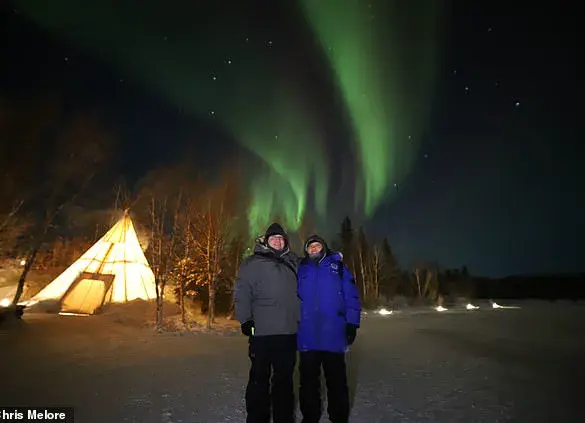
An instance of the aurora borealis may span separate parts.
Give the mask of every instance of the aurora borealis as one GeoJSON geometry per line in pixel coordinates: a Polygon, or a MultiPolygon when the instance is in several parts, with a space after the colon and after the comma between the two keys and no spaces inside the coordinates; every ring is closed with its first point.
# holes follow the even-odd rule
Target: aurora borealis
{"type": "Polygon", "coordinates": [[[355,130],[354,141],[357,145],[361,181],[355,198],[370,217],[385,196],[389,196],[388,186],[392,183],[399,183],[410,168],[413,155],[417,152],[418,137],[428,124],[428,111],[433,90],[432,79],[437,67],[434,61],[437,47],[439,14],[437,1],[427,2],[424,11],[399,1],[386,1],[375,5],[370,2],[346,2],[342,8],[337,0],[303,0],[304,7],[323,48],[329,59],[341,90],[355,130]],[[410,31],[418,37],[416,41],[402,39],[410,31]]]}
{"type": "Polygon", "coordinates": [[[247,166],[252,198],[248,216],[251,232],[256,233],[277,215],[293,231],[299,227],[311,203],[314,217],[323,220],[337,208],[330,187],[331,181],[343,179],[337,173],[352,170],[345,180],[355,180],[353,185],[337,187],[344,198],[353,198],[355,213],[371,217],[382,201],[387,201],[396,190],[389,188],[402,182],[418,149],[418,138],[428,125],[428,112],[432,95],[436,52],[440,45],[438,2],[433,1],[422,11],[416,6],[407,7],[401,1],[351,2],[341,9],[336,1],[303,1],[298,8],[290,8],[283,18],[294,25],[296,21],[305,22],[305,45],[297,45],[278,30],[280,24],[272,24],[272,29],[254,30],[254,14],[243,5],[228,7],[235,13],[217,15],[217,10],[229,5],[223,2],[202,6],[160,10],[156,2],[122,3],[91,0],[85,1],[61,0],[49,3],[23,0],[17,2],[19,8],[42,26],[75,44],[91,51],[101,59],[142,81],[147,88],[194,116],[211,120],[224,128],[262,164],[247,166]],[[309,51],[315,57],[325,59],[317,72],[330,79],[341,102],[332,101],[324,106],[337,111],[333,125],[349,127],[344,141],[326,142],[323,129],[311,108],[306,78],[300,78],[290,68],[294,52],[309,51]],[[343,142],[355,151],[354,163],[331,167],[331,149],[343,148],[343,142]],[[417,35],[404,42],[404,33],[414,30],[417,35]]]}
{"type": "Polygon", "coordinates": [[[249,191],[250,207],[241,221],[257,234],[270,218],[280,219],[292,232],[304,219],[325,237],[336,237],[341,220],[347,215],[372,238],[386,236],[404,268],[423,257],[447,267],[467,266],[473,274],[494,275],[528,272],[582,271],[580,241],[585,235],[583,200],[582,131],[578,115],[583,91],[579,15],[566,5],[533,6],[528,10],[516,3],[425,2],[330,0],[257,1],[138,1],[8,0],[0,4],[0,49],[4,63],[0,70],[0,99],[33,100],[44,95],[62,97],[69,109],[96,112],[121,138],[119,161],[110,171],[135,182],[151,169],[188,158],[194,169],[207,177],[233,161],[246,171],[242,183],[249,191]]]}

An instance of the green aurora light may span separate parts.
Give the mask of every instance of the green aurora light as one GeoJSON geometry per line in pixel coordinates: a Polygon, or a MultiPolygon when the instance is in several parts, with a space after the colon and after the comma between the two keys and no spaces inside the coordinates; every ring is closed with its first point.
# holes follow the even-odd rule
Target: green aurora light
{"type": "Polygon", "coordinates": [[[266,56],[266,45],[248,42],[246,26],[232,15],[212,24],[205,21],[205,13],[199,13],[200,19],[186,18],[176,14],[169,17],[151,2],[142,2],[140,14],[129,4],[90,0],[80,2],[73,0],[56,0],[49,3],[22,0],[17,3],[20,9],[42,26],[85,48],[89,48],[102,59],[131,74],[162,95],[172,103],[195,115],[205,117],[225,127],[248,149],[267,164],[260,173],[257,168],[252,170],[249,182],[251,198],[248,214],[250,234],[259,234],[275,216],[279,216],[290,230],[295,231],[300,225],[306,210],[308,190],[313,178],[318,188],[316,201],[320,213],[324,214],[327,194],[327,164],[314,125],[306,115],[299,94],[288,81],[283,81],[266,56]],[[205,36],[214,42],[201,43],[201,34],[194,34],[197,30],[205,32],[205,36]],[[181,36],[169,37],[164,35],[185,31],[181,36]]]}
{"type": "Polygon", "coordinates": [[[418,139],[425,129],[431,97],[438,35],[439,2],[434,0],[425,1],[426,8],[421,11],[418,2],[407,2],[399,0],[363,1],[352,0],[341,2],[337,0],[301,0],[304,11],[335,73],[356,133],[355,141],[360,155],[358,164],[362,171],[363,184],[358,184],[355,200],[358,204],[363,203],[366,215],[371,216],[383,200],[393,192],[387,188],[392,184],[401,182],[411,166],[418,149],[418,139]]]}
{"type": "MultiPolygon", "coordinates": [[[[220,21],[208,21],[208,13],[226,8],[222,2],[197,5],[198,12],[161,8],[158,2],[115,2],[111,0],[54,0],[50,2],[20,0],[15,2],[20,10],[43,27],[86,49],[90,49],[98,57],[137,79],[186,112],[212,120],[228,129],[240,143],[265,164],[250,169],[249,182],[251,197],[248,213],[249,229],[252,236],[259,233],[277,215],[291,231],[298,229],[307,210],[309,187],[314,186],[316,213],[323,218],[328,207],[329,179],[328,158],[321,141],[317,125],[308,114],[303,104],[302,89],[285,80],[269,58],[263,40],[249,40],[249,29],[239,13],[225,13],[220,21]]],[[[436,2],[429,0],[427,10],[422,18],[398,0],[386,0],[383,7],[390,20],[371,19],[371,12],[363,2],[348,1],[340,8],[338,0],[301,1],[328,58],[355,128],[363,188],[355,194],[357,209],[364,207],[367,215],[372,214],[388,192],[389,184],[400,180],[409,169],[417,149],[414,140],[424,127],[429,101],[434,62],[437,10],[436,2]],[[419,34],[406,47],[402,41],[407,28],[419,34]],[[379,37],[389,26],[391,38],[382,42],[379,37]]]]}

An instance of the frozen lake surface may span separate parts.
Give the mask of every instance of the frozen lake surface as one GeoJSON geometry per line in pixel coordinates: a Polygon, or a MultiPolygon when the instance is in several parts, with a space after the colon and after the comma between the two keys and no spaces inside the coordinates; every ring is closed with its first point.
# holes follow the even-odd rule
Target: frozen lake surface
{"type": "MultiPolygon", "coordinates": [[[[585,415],[581,391],[585,377],[585,304],[525,302],[517,309],[493,310],[488,308],[472,311],[403,313],[384,317],[371,313],[365,316],[356,343],[347,357],[353,396],[352,422],[443,422],[447,423],[512,422],[585,422],[585,415]]],[[[76,410],[76,421],[83,423],[123,422],[200,423],[245,422],[243,395],[248,369],[246,338],[237,334],[179,333],[157,334],[129,320],[103,316],[85,317],[26,314],[23,324],[0,331],[0,356],[2,364],[0,405],[73,405],[76,410]]]]}

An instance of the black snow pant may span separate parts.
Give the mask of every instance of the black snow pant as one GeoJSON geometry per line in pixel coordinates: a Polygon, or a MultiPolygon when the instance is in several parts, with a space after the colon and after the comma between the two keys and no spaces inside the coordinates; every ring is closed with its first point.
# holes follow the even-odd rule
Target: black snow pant
{"type": "Polygon", "coordinates": [[[274,423],[295,423],[295,404],[293,382],[293,375],[296,362],[297,346],[296,335],[272,335],[268,336],[250,337],[249,350],[249,357],[251,361],[251,365],[246,393],[247,423],[270,423],[271,414],[274,423]]]}
{"type": "Polygon", "coordinates": [[[326,379],[328,411],[329,418],[332,423],[348,423],[350,411],[348,386],[346,373],[345,354],[321,351],[300,352],[300,391],[299,395],[300,407],[303,417],[302,423],[319,423],[322,411],[320,377],[321,379],[321,365],[326,379]]]}

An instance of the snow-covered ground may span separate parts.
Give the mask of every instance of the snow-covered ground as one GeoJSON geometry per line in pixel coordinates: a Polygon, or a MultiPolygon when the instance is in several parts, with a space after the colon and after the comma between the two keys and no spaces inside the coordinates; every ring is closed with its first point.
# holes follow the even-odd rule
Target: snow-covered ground
{"type": "MultiPolygon", "coordinates": [[[[525,302],[517,309],[406,313],[381,316],[371,313],[365,316],[356,343],[348,355],[351,391],[354,396],[351,422],[385,422],[527,422],[584,422],[585,416],[581,391],[585,378],[585,304],[525,302]]],[[[243,395],[248,369],[246,338],[236,333],[155,333],[135,319],[111,314],[91,318],[25,313],[23,324],[0,330],[0,405],[73,405],[76,409],[76,421],[81,423],[104,422],[195,422],[200,423],[245,422],[243,395]]]]}

